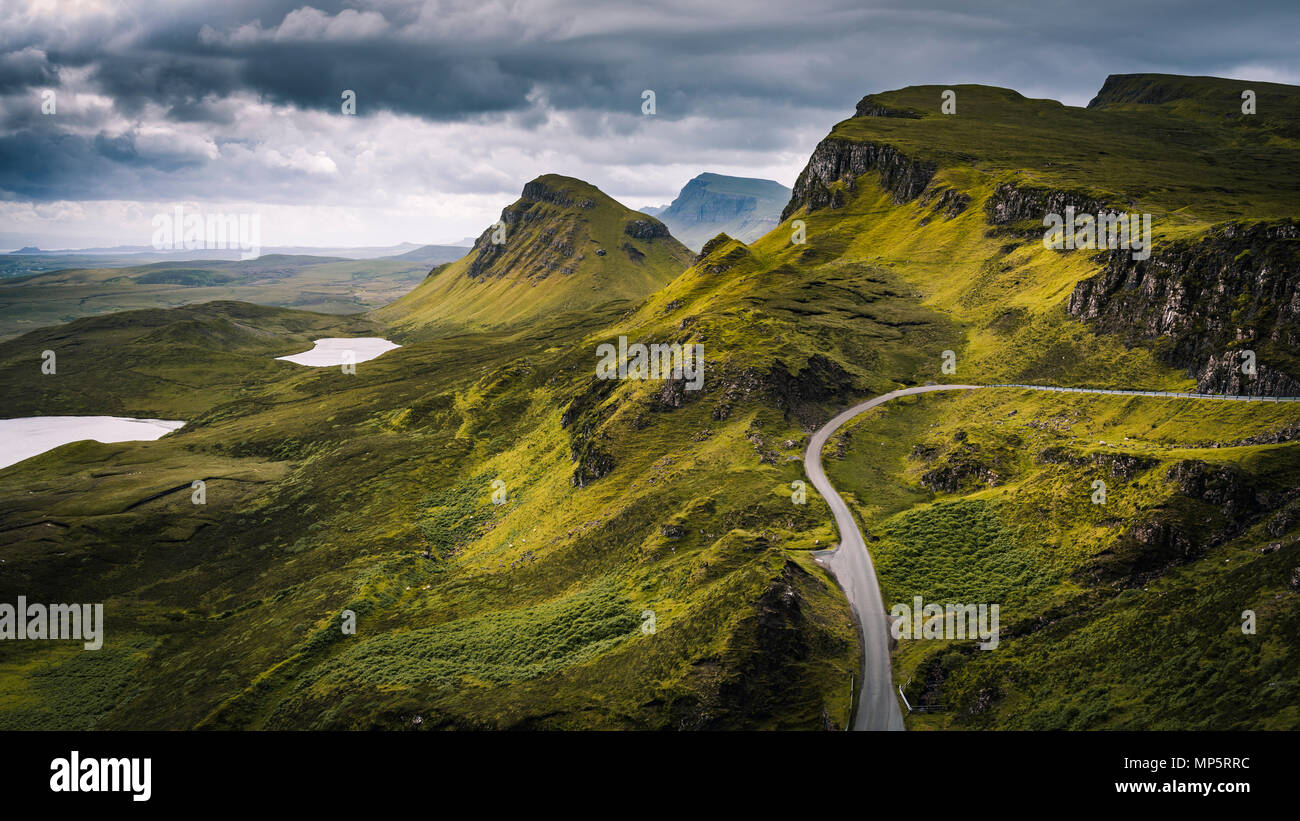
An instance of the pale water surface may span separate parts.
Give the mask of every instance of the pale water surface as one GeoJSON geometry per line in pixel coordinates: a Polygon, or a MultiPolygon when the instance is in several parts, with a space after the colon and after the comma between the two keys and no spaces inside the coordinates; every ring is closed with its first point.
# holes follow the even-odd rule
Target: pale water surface
{"type": "Polygon", "coordinates": [[[349,361],[358,363],[373,359],[388,351],[402,347],[382,338],[326,338],[315,340],[313,349],[302,353],[275,358],[301,365],[313,367],[337,366],[349,361]],[[351,351],[356,358],[349,360],[345,360],[346,351],[351,351]]]}
{"type": "Polygon", "coordinates": [[[151,441],[182,427],[186,422],[173,420],[138,419],[104,416],[43,416],[6,419],[0,419],[0,469],[68,443],[87,440],[109,443],[131,441],[151,441]]]}

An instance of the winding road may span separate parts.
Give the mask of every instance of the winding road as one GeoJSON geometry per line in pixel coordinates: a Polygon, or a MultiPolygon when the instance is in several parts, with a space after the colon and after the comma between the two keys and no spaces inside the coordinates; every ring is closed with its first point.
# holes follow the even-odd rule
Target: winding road
{"type": "Polygon", "coordinates": [[[828,567],[845,593],[859,627],[863,649],[863,661],[851,730],[904,730],[904,725],[898,699],[893,688],[889,646],[888,613],[884,606],[870,553],[863,537],[846,504],[829,482],[822,466],[821,451],[829,437],[846,422],[858,415],[898,397],[940,391],[1010,388],[1056,392],[1254,402],[1299,402],[1300,397],[1267,397],[1125,390],[1112,390],[1012,384],[979,385],[935,384],[895,390],[851,407],[837,415],[812,435],[804,458],[805,470],[809,480],[830,506],[841,538],[837,548],[815,554],[820,562],[828,567]]]}

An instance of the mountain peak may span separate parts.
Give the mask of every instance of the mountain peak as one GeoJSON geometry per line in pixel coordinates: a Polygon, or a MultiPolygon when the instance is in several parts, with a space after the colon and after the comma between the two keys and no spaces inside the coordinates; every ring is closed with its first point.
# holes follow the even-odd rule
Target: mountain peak
{"type": "Polygon", "coordinates": [[[582,310],[616,300],[641,300],[683,271],[694,258],[690,251],[670,235],[668,228],[656,218],[627,208],[588,182],[556,174],[544,174],[524,184],[520,198],[502,210],[500,222],[486,228],[463,258],[435,270],[413,291],[379,313],[400,326],[457,329],[511,326],[570,310],[582,310]]]}
{"type": "Polygon", "coordinates": [[[578,179],[555,174],[544,174],[525,184],[521,193],[521,199],[549,203],[563,207],[594,208],[602,199],[615,202],[593,185],[578,179]]]}
{"type": "Polygon", "coordinates": [[[744,242],[752,241],[765,233],[777,224],[781,209],[790,198],[790,190],[779,183],[771,180],[730,176],[704,171],[689,181],[669,206],[656,214],[675,236],[692,249],[699,249],[703,243],[720,233],[728,233],[744,242]]]}

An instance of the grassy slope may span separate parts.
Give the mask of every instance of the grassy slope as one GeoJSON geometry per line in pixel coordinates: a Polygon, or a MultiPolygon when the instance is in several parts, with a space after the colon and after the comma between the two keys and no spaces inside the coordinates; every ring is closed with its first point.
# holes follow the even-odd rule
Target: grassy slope
{"type": "Polygon", "coordinates": [[[373,336],[382,332],[381,326],[357,316],[341,317],[232,302],[216,302],[170,310],[157,309],[132,311],[82,319],[63,325],[33,331],[0,346],[0,386],[4,387],[4,416],[72,414],[109,414],[156,418],[189,419],[220,404],[255,394],[299,371],[290,363],[275,361],[275,357],[310,350],[313,339],[334,336],[373,336]],[[54,375],[41,374],[42,354],[48,350],[55,352],[57,369],[54,375]]]}
{"type": "Polygon", "coordinates": [[[1095,192],[1131,211],[1153,213],[1157,237],[1230,219],[1292,217],[1300,194],[1300,154],[1297,149],[1300,100],[1294,86],[1178,77],[1179,82],[1168,94],[1196,94],[1193,99],[1175,99],[1159,105],[1113,103],[1087,109],[1069,107],[1052,100],[1031,100],[1009,89],[956,85],[957,114],[940,114],[942,86],[918,86],[871,96],[880,104],[922,112],[922,119],[854,117],[837,125],[831,136],[888,143],[912,157],[934,160],[945,168],[968,168],[986,177],[1013,176],[1018,183],[1095,192]],[[1259,96],[1259,113],[1249,116],[1240,114],[1242,88],[1254,88],[1259,96]]]}
{"type": "Polygon", "coordinates": [[[226,261],[206,260],[158,263],[116,268],[73,268],[0,281],[0,338],[9,338],[39,327],[46,327],[84,317],[134,309],[168,308],[219,300],[237,300],[337,314],[356,313],[390,303],[419,283],[428,271],[427,262],[394,260],[353,260],[305,256],[269,255],[250,261],[226,261]]]}
{"type": "MultiPolygon", "coordinates": [[[[803,428],[848,394],[890,385],[955,340],[942,319],[916,307],[883,271],[793,266],[733,244],[684,274],[634,313],[615,308],[549,317],[521,331],[467,334],[414,343],[359,366],[357,376],[284,367],[272,381],[249,379],[183,431],[152,443],[68,446],[1,472],[7,584],[39,598],[108,600],[110,647],[122,659],[123,695],[94,715],[58,719],[58,705],[76,697],[85,661],[44,646],[4,647],[0,667],[25,695],[5,713],[8,726],[386,726],[521,726],[580,727],[823,727],[847,720],[847,683],[858,653],[846,606],[806,551],[832,535],[824,506],[791,504],[803,428]],[[635,338],[676,336],[684,321],[709,358],[705,391],[674,409],[653,398],[657,385],[621,384],[606,396],[592,380],[596,344],[624,332],[635,338]],[[609,452],[614,470],[579,489],[571,483],[574,454],[593,442],[609,452]],[[808,369],[808,358],[830,346],[851,368],[829,388],[808,369]],[[212,477],[205,509],[189,504],[186,478],[212,477]],[[359,613],[360,633],[345,640],[334,627],[345,607],[359,613]],[[490,505],[490,480],[500,477],[511,491],[507,505],[490,505]],[[588,409],[565,428],[560,415],[582,396],[588,409]],[[645,609],[656,611],[657,633],[638,632],[645,609]],[[427,545],[439,549],[438,562],[417,557],[427,545]]],[[[109,325],[73,334],[88,348],[99,336],[125,360],[150,363],[163,356],[153,330],[124,343],[109,325]]],[[[40,405],[44,413],[86,406],[74,398],[104,385],[78,383],[40,405]]],[[[148,400],[161,413],[179,412],[200,383],[148,400]]],[[[174,312],[175,326],[190,334],[227,322],[219,313],[200,320],[174,312]]],[[[49,344],[43,336],[6,345],[21,366],[26,351],[49,344]]],[[[13,390],[32,390],[38,371],[19,368],[13,390]]],[[[264,309],[262,324],[288,323],[299,314],[264,309]]],[[[194,376],[221,385],[220,371],[199,366],[194,376]]]]}
{"type": "Polygon", "coordinates": [[[837,486],[847,490],[865,528],[882,539],[872,546],[888,601],[1000,602],[1004,642],[996,652],[979,653],[967,642],[900,642],[895,673],[914,701],[944,704],[948,712],[910,718],[913,726],[1053,728],[1167,728],[1294,727],[1297,718],[1293,705],[1300,680],[1294,620],[1296,593],[1286,588],[1287,573],[1300,559],[1300,541],[1266,515],[1223,545],[1209,544],[1221,518],[1214,505],[1188,499],[1169,478],[1169,468],[1188,459],[1229,466],[1250,476],[1261,488],[1284,491],[1300,483],[1300,458],[1295,444],[1205,448],[1296,424],[1296,413],[1286,408],[1225,404],[1182,406],[1169,400],[1031,395],[1006,390],[954,398],[908,402],[861,420],[851,427],[847,457],[828,468],[837,486]],[[1148,578],[1096,578],[1135,521],[1179,521],[1204,543],[1204,553],[1148,578]],[[920,484],[926,470],[970,460],[999,474],[994,486],[972,479],[955,492],[932,492],[920,484]],[[1091,460],[1120,454],[1151,458],[1156,462],[1125,479],[1091,460]],[[1045,462],[1040,455],[1054,446],[1086,459],[1079,465],[1045,462]],[[1246,637],[1239,630],[1243,609],[1259,613],[1259,634],[1246,637]],[[1107,504],[1090,502],[1096,479],[1107,484],[1107,504]],[[974,455],[958,454],[958,436],[975,447],[974,455]],[[912,452],[916,445],[941,453],[929,460],[912,452]],[[986,538],[971,538],[981,520],[987,524],[986,538]],[[1269,543],[1283,545],[1276,553],[1258,551],[1269,543]]]}
{"type": "MultiPolygon", "coordinates": [[[[110,651],[118,660],[122,697],[98,702],[100,713],[61,716],[58,706],[76,698],[92,659],[31,643],[0,648],[0,668],[17,693],[4,714],[6,726],[409,726],[417,713],[431,726],[818,726],[846,720],[845,687],[856,649],[846,609],[818,568],[784,543],[813,528],[817,516],[781,495],[798,466],[757,465],[749,435],[758,403],[723,424],[703,402],[650,418],[642,428],[619,436],[614,473],[584,489],[572,487],[569,436],[559,425],[560,411],[590,380],[589,324],[556,324],[517,335],[470,335],[411,345],[359,366],[357,375],[293,368],[213,409],[185,431],[151,443],[73,444],[1,472],[6,589],[22,589],[34,599],[107,600],[110,651]],[[360,614],[359,635],[345,640],[334,627],[344,607],[360,614]],[[209,480],[207,507],[190,505],[187,482],[199,476],[209,480]],[[418,558],[429,537],[450,534],[438,562],[418,558]],[[660,533],[669,510],[691,531],[675,541],[660,533]],[[506,479],[511,500],[494,508],[489,482],[506,479]],[[657,613],[658,633],[640,634],[640,613],[649,607],[657,613]],[[787,589],[800,607],[788,613],[787,589]],[[762,669],[775,652],[778,670],[762,669]]],[[[152,359],[148,334],[124,345],[123,355],[152,359]]],[[[152,406],[169,412],[185,404],[179,396],[152,406]]],[[[637,410],[630,396],[617,398],[627,414],[637,410]]],[[[614,319],[609,313],[586,318],[601,325],[614,319]]]]}
{"type": "Polygon", "coordinates": [[[502,212],[508,228],[502,252],[481,270],[472,270],[475,260],[493,250],[491,229],[484,232],[469,255],[436,270],[407,296],[375,312],[376,317],[404,331],[422,333],[514,327],[560,312],[582,310],[612,302],[633,303],[666,284],[690,263],[692,253],[670,236],[639,240],[623,232],[629,222],[644,221],[658,224],[654,218],[627,209],[593,186],[568,177],[545,175],[532,182],[571,201],[566,204],[523,197],[502,212]]]}
{"type": "MultiPolygon", "coordinates": [[[[1170,477],[1170,467],[1187,459],[1231,467],[1262,497],[1285,495],[1300,482],[1300,447],[1293,443],[1220,446],[1297,424],[1300,414],[1289,406],[1173,405],[1168,400],[1062,397],[1003,390],[972,395],[906,400],[855,421],[827,473],[848,493],[865,528],[882,539],[873,546],[887,600],[1002,602],[1002,629],[1016,634],[993,653],[978,653],[966,642],[901,642],[895,675],[915,699],[947,706],[947,713],[908,716],[913,727],[1296,727],[1300,671],[1295,592],[1285,584],[1300,555],[1292,524],[1259,511],[1220,545],[1221,506],[1187,496],[1170,477]],[[1193,555],[1140,579],[1106,575],[1134,524],[1155,519],[1177,523],[1190,534],[1193,555]],[[1158,460],[1129,485],[1092,460],[1135,453],[1158,460]],[[938,494],[920,484],[926,471],[953,467],[982,473],[938,494]],[[1038,454],[1059,445],[1085,460],[1079,465],[1043,463],[1038,454]],[[1091,482],[1100,477],[1111,487],[1107,506],[1090,504],[1091,482]],[[1259,634],[1245,637],[1239,629],[1245,608],[1259,613],[1259,634]],[[1283,545],[1272,553],[1257,550],[1268,542],[1283,545]]],[[[1294,88],[1182,78],[1174,85],[1127,77],[1113,93],[1162,91],[1163,104],[1110,102],[1085,111],[1021,98],[1012,91],[958,86],[958,116],[929,115],[921,119],[856,118],[836,126],[834,136],[886,143],[940,164],[933,186],[953,186],[972,197],[972,205],[952,220],[931,213],[924,201],[897,205],[875,185],[860,185],[845,209],[806,214],[811,245],[826,236],[854,235],[846,260],[874,260],[914,287],[925,303],[948,314],[964,331],[956,376],[933,373],[935,381],[1017,382],[1188,390],[1191,381],[1158,365],[1146,349],[1127,349],[1065,317],[1063,303],[1076,281],[1096,271],[1086,255],[1059,254],[988,231],[981,204],[1004,179],[1100,193],[1102,199],[1156,212],[1156,237],[1190,234],[1222,219],[1294,217],[1297,180],[1294,88]],[[1273,119],[1234,118],[1240,87],[1255,87],[1273,119]]],[[[922,87],[873,96],[881,104],[935,113],[941,87],[922,87]]]]}

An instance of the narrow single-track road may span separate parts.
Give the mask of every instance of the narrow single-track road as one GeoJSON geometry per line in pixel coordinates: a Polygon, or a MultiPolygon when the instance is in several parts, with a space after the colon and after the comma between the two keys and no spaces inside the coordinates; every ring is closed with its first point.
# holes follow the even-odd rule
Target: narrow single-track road
{"type": "Polygon", "coordinates": [[[1298,402],[1300,397],[1261,397],[1128,390],[1109,390],[1009,384],[987,385],[945,385],[920,386],[892,391],[851,407],[837,415],[812,435],[804,459],[806,475],[830,507],[841,537],[838,548],[818,553],[818,559],[828,566],[848,598],[862,637],[863,658],[856,709],[851,730],[904,730],[900,707],[893,686],[889,646],[889,623],[871,557],[862,534],[845,503],[826,478],[821,459],[822,448],[831,435],[853,417],[898,397],[940,391],[1010,388],[1055,392],[1252,402],[1298,402]]]}

